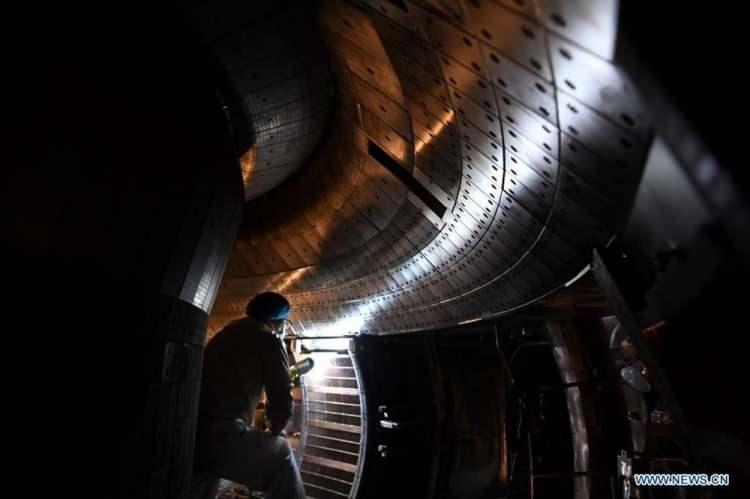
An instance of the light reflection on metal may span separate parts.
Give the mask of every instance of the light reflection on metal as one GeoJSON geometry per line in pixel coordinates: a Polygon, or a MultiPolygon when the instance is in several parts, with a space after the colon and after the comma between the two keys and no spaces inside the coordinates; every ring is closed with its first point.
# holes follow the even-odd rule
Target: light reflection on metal
{"type": "Polygon", "coordinates": [[[277,292],[282,294],[285,293],[289,286],[299,279],[305,274],[311,271],[313,267],[305,267],[290,272],[281,276],[281,280],[273,283],[272,288],[277,292]]]}
{"type": "Polygon", "coordinates": [[[320,495],[350,498],[356,497],[361,473],[364,465],[367,433],[367,410],[366,401],[360,388],[361,378],[354,356],[345,351],[337,353],[312,353],[305,356],[313,359],[315,363],[313,370],[301,378],[304,403],[305,425],[301,432],[301,470],[306,492],[312,498],[320,495]],[[326,485],[321,485],[321,477],[326,485]]]}
{"type": "Polygon", "coordinates": [[[451,123],[454,117],[454,112],[451,108],[448,112],[443,115],[436,127],[430,132],[429,136],[426,140],[418,142],[415,146],[415,153],[419,154],[425,146],[429,144],[434,138],[440,135],[440,134],[447,125],[451,123]]]}
{"type": "Polygon", "coordinates": [[[566,288],[571,286],[574,284],[591,270],[591,266],[590,265],[586,265],[577,275],[570,280],[565,283],[566,288]]]}
{"type": "Polygon", "coordinates": [[[481,316],[477,318],[470,319],[464,320],[459,322],[458,325],[463,325],[478,322],[482,320],[481,316]]]}
{"type": "MultiPolygon", "coordinates": [[[[306,373],[305,377],[305,381],[316,383],[320,383],[324,379],[330,375],[325,365],[320,365],[317,369],[313,368],[310,372],[306,373]]],[[[304,358],[311,358],[315,363],[324,364],[320,360],[326,356],[330,356],[329,354],[321,353],[312,353],[304,358]]]]}
{"type": "MultiPolygon", "coordinates": [[[[301,337],[303,340],[305,336],[324,337],[328,337],[339,340],[336,346],[346,349],[348,345],[348,336],[342,336],[354,333],[359,333],[366,323],[366,318],[360,315],[353,315],[339,320],[323,323],[316,323],[310,327],[305,328],[305,333],[301,337]]],[[[310,340],[306,345],[311,348],[315,348],[320,341],[326,341],[326,348],[337,348],[332,346],[331,340],[315,339],[317,340],[310,340]]]]}
{"type": "Polygon", "coordinates": [[[242,174],[243,184],[246,190],[247,189],[251,181],[256,165],[256,152],[257,150],[255,146],[253,146],[246,152],[241,156],[240,161],[240,165],[242,174]]]}
{"type": "MultiPolygon", "coordinates": [[[[521,9],[512,2],[504,6],[489,2],[464,2],[447,11],[441,3],[428,2],[438,10],[426,9],[423,2],[406,1],[407,12],[376,0],[363,2],[364,11],[334,0],[325,4],[323,19],[341,93],[336,120],[341,132],[337,146],[327,148],[313,161],[353,181],[339,185],[329,181],[323,167],[304,186],[325,203],[311,209],[291,194],[283,200],[300,208],[270,225],[277,228],[270,238],[313,234],[317,261],[297,270],[284,261],[269,267],[280,269],[258,280],[247,280],[243,292],[249,295],[263,287],[283,289],[293,303],[297,321],[305,329],[333,330],[337,321],[356,321],[360,332],[385,333],[435,328],[514,311],[575,280],[590,258],[592,246],[605,245],[617,228],[637,185],[651,133],[643,107],[624,74],[605,57],[614,34],[608,20],[616,18],[616,2],[604,2],[591,12],[584,2],[541,2],[539,11],[521,9]],[[361,158],[360,137],[368,137],[395,156],[414,160],[415,178],[451,209],[441,220],[430,216],[429,209],[411,195],[390,197],[391,189],[379,186],[389,178],[369,170],[361,158]],[[351,142],[345,132],[354,129],[362,133],[351,142]],[[355,215],[367,221],[363,226],[350,223],[355,215]],[[588,20],[575,17],[582,13],[597,14],[588,20]]],[[[240,298],[234,289],[229,300],[240,298]]]]}
{"type": "MultiPolygon", "coordinates": [[[[588,427],[582,394],[579,386],[572,386],[564,390],[573,444],[573,471],[578,472],[591,470],[591,451],[590,453],[588,427]]],[[[551,322],[546,324],[549,336],[554,345],[552,352],[563,383],[568,385],[583,381],[587,374],[581,374],[581,359],[577,358],[575,348],[570,346],[570,336],[565,334],[560,324],[551,322]]],[[[590,477],[579,477],[574,483],[575,499],[589,499],[591,490],[590,477]]]]}

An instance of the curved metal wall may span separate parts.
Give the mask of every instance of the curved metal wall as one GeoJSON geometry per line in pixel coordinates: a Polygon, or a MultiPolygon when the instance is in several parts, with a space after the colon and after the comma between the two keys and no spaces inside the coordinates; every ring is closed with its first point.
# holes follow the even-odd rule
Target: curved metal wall
{"type": "Polygon", "coordinates": [[[315,16],[314,6],[282,1],[266,5],[232,0],[223,0],[195,7],[193,11],[201,38],[216,56],[239,100],[234,106],[242,109],[230,109],[233,103],[226,102],[225,111],[239,113],[249,129],[247,143],[240,144],[239,151],[246,201],[253,200],[270,191],[300,169],[308,160],[323,136],[333,105],[333,77],[319,29],[309,19],[315,16]]]}
{"type": "Polygon", "coordinates": [[[562,286],[589,262],[592,247],[604,245],[622,225],[637,186],[651,138],[651,129],[642,105],[628,79],[611,61],[616,34],[617,2],[499,2],[486,0],[461,2],[361,2],[357,8],[341,1],[326,2],[319,17],[341,88],[357,88],[340,92],[335,128],[356,131],[355,147],[342,131],[334,133],[315,161],[348,178],[368,174],[342,190],[321,177],[306,176],[297,189],[279,190],[275,199],[316,231],[315,242],[307,241],[305,227],[266,213],[266,226],[280,224],[280,230],[263,233],[257,223],[247,223],[230,264],[212,320],[212,329],[241,312],[248,298],[262,289],[276,289],[290,296],[296,331],[388,333],[436,328],[493,316],[519,308],[562,286]],[[403,192],[404,186],[382,165],[364,154],[363,136],[380,147],[447,209],[441,218],[414,191],[403,192]],[[320,217],[304,203],[311,196],[328,201],[329,209],[320,217]],[[373,179],[382,174],[403,196],[388,196],[388,190],[373,179]]]}

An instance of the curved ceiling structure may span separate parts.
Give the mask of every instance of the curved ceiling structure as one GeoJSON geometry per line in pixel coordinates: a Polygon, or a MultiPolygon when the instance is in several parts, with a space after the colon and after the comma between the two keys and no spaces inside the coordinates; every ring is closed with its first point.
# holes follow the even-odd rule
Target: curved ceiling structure
{"type": "MultiPolygon", "coordinates": [[[[203,41],[216,55],[239,102],[241,126],[247,129],[247,138],[239,145],[246,202],[270,191],[292,175],[308,160],[321,139],[333,106],[333,77],[319,30],[310,20],[316,13],[309,6],[289,4],[258,6],[240,2],[222,2],[220,8],[205,6],[193,12],[203,41]]],[[[225,110],[232,106],[228,101],[225,110]]]]}
{"type": "MultiPolygon", "coordinates": [[[[51,453],[48,481],[78,496],[184,499],[193,485],[217,478],[194,467],[205,338],[244,313],[248,300],[263,289],[281,292],[291,300],[294,333],[285,337],[291,361],[312,359],[319,365],[295,392],[301,424],[299,454],[311,497],[586,497],[631,496],[631,473],[731,473],[733,487],[700,497],[750,497],[748,414],[743,399],[748,349],[742,345],[750,255],[748,194],[744,150],[736,122],[737,94],[726,84],[742,52],[740,18],[702,5],[673,7],[623,1],[620,22],[617,0],[341,0],[295,1],[200,0],[179,6],[155,4],[149,7],[33,9],[15,42],[8,67],[11,145],[3,199],[10,208],[10,319],[8,350],[31,359],[9,376],[14,419],[30,424],[14,454],[36,484],[40,447],[51,453]],[[60,431],[46,432],[51,415],[60,431]]],[[[673,497],[691,497],[684,488],[675,488],[673,497]]]]}
{"type": "MultiPolygon", "coordinates": [[[[428,1],[324,2],[317,17],[336,82],[335,112],[330,130],[306,167],[266,196],[246,205],[246,217],[212,314],[209,334],[242,312],[249,297],[264,289],[281,291],[291,298],[295,331],[387,333],[432,329],[497,316],[536,301],[575,277],[589,261],[592,248],[604,245],[621,228],[637,187],[652,134],[646,113],[627,77],[612,62],[617,31],[617,2],[507,1],[478,0],[450,2],[428,1]]],[[[248,198],[273,185],[254,176],[247,185],[248,198]]],[[[245,101],[257,101],[257,94],[248,86],[245,101]]],[[[300,147],[299,158],[309,156],[309,141],[300,147]]],[[[265,114],[251,109],[254,123],[265,114]]]]}

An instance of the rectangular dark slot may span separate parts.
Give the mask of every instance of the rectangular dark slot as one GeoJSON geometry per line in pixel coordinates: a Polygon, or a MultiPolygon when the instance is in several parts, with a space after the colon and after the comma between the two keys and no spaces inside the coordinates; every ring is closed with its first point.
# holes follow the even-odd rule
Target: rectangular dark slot
{"type": "Polygon", "coordinates": [[[401,9],[405,12],[408,12],[407,6],[403,0],[388,0],[389,3],[401,9]]]}
{"type": "Polygon", "coordinates": [[[372,158],[377,161],[396,177],[440,218],[442,219],[446,211],[447,207],[440,202],[436,197],[415,178],[397,161],[391,157],[388,153],[371,140],[368,140],[368,152],[372,158]]]}

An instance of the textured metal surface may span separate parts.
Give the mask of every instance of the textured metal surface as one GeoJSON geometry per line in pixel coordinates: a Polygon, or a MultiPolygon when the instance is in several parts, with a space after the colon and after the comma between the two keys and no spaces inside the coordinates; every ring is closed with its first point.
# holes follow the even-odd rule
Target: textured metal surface
{"type": "Polygon", "coordinates": [[[323,353],[312,353],[315,366],[309,374],[303,377],[305,417],[305,445],[302,457],[301,470],[307,497],[322,498],[347,498],[356,497],[358,482],[364,460],[363,451],[365,444],[364,402],[361,394],[359,377],[353,357],[348,353],[329,354],[323,353]]]}
{"type": "Polygon", "coordinates": [[[605,244],[622,224],[637,186],[651,138],[651,128],[642,105],[625,75],[610,60],[616,32],[617,3],[557,2],[498,2],[489,0],[458,2],[405,1],[404,6],[371,0],[356,7],[338,0],[325,3],[319,17],[339,86],[332,135],[298,181],[277,191],[274,205],[260,206],[248,221],[236,249],[212,319],[212,328],[229,319],[254,292],[272,288],[287,294],[293,303],[295,325],[301,329],[332,328],[340,332],[393,333],[446,326],[512,311],[550,293],[578,273],[590,259],[592,247],[605,244]],[[367,153],[366,140],[374,141],[448,209],[441,218],[367,153]]]}
{"type": "Polygon", "coordinates": [[[277,6],[261,7],[245,3],[227,0],[197,8],[195,13],[203,41],[213,51],[233,88],[239,95],[242,108],[240,114],[248,121],[250,142],[239,151],[245,189],[245,200],[252,200],[270,191],[302,167],[309,158],[322,137],[333,105],[333,79],[324,45],[319,32],[309,18],[315,15],[314,10],[290,3],[280,2],[277,6]]]}

